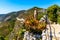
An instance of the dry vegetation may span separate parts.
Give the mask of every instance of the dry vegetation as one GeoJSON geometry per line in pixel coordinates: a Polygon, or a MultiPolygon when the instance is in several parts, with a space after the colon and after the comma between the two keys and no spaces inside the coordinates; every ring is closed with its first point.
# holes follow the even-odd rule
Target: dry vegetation
{"type": "Polygon", "coordinates": [[[46,27],[46,26],[45,22],[40,22],[32,17],[33,16],[28,16],[25,21],[25,26],[26,30],[30,30],[31,29],[35,30],[40,31],[44,30],[46,27]]]}

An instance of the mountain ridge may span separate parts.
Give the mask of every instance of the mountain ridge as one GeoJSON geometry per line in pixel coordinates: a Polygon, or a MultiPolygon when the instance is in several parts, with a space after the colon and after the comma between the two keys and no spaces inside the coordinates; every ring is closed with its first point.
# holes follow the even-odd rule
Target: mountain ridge
{"type": "MultiPolygon", "coordinates": [[[[6,21],[11,19],[11,18],[15,18],[19,15],[21,14],[21,15],[26,13],[29,14],[29,11],[34,11],[34,8],[37,8],[38,10],[42,10],[40,9],[44,10],[42,9],[44,8],[34,7],[32,8],[31,8],[27,10],[22,10],[15,12],[11,12],[7,14],[4,14],[5,15],[4,17],[2,13],[1,15],[0,13],[0,15],[3,17],[0,17],[0,21],[6,21]],[[10,15],[11,17],[9,17],[10,15]],[[12,16],[13,16],[14,17],[12,17],[12,16]],[[2,18],[2,19],[1,20],[1,18],[2,18]]],[[[46,10],[46,9],[45,8],[45,10],[46,10]]],[[[31,14],[31,13],[30,12],[30,14],[31,14]]]]}

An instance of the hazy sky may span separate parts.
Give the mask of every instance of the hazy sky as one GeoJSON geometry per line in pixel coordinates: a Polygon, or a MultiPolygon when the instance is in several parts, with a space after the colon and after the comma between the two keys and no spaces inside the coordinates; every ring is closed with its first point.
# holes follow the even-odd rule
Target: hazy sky
{"type": "Polygon", "coordinates": [[[23,10],[31,8],[35,6],[43,8],[47,8],[52,5],[55,4],[59,5],[60,7],[60,0],[0,0],[0,14],[5,14],[10,12],[15,11],[23,10]]]}

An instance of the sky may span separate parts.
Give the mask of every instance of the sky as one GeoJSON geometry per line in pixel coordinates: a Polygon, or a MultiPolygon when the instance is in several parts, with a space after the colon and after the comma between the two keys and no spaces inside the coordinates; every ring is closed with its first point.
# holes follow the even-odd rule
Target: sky
{"type": "Polygon", "coordinates": [[[10,12],[22,10],[26,10],[35,6],[38,7],[43,8],[47,8],[52,5],[55,4],[59,5],[60,7],[60,0],[0,0],[0,14],[6,14],[10,12]]]}

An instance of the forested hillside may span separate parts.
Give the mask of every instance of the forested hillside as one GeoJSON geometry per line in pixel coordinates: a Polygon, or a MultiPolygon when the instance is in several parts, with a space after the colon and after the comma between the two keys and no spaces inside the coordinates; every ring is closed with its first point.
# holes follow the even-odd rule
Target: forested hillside
{"type": "Polygon", "coordinates": [[[20,18],[26,19],[29,15],[30,17],[34,16],[34,9],[37,8],[38,18],[36,19],[40,20],[43,16],[44,15],[48,14],[48,18],[50,19],[52,23],[57,22],[55,23],[60,23],[60,6],[56,5],[53,5],[47,8],[47,9],[36,7],[31,8],[26,10],[24,10],[13,12],[3,15],[4,14],[0,15],[0,23],[1,21],[0,26],[0,40],[12,40],[12,39],[16,40],[18,38],[20,40],[24,39],[23,38],[23,35],[26,29],[25,29],[23,24],[18,20],[17,19],[17,18],[22,19],[20,18]]]}

